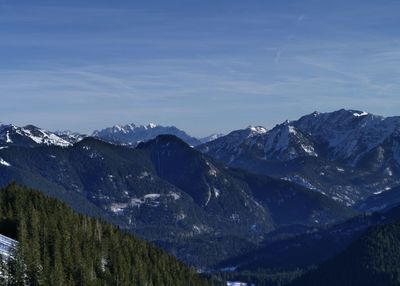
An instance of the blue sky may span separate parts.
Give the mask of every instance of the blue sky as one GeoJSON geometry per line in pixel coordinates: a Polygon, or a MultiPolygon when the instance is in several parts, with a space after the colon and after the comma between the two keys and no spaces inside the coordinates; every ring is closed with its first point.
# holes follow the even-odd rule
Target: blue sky
{"type": "Polygon", "coordinates": [[[49,129],[69,129],[84,132],[116,124],[153,122],[165,125],[175,125],[198,137],[216,132],[226,132],[252,125],[272,126],[287,119],[295,119],[304,114],[314,111],[330,111],[341,108],[359,109],[384,115],[400,115],[400,1],[315,1],[268,1],[171,0],[165,1],[113,1],[91,0],[80,1],[0,0],[0,122],[22,125],[30,123],[49,129]]]}

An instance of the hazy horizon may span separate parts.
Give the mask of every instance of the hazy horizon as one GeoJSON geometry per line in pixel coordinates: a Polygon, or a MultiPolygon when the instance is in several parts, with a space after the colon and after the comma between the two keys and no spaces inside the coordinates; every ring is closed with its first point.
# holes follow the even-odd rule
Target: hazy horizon
{"type": "MultiPolygon", "coordinates": [[[[297,120],[302,116],[311,114],[314,112],[322,112],[320,113],[339,111],[337,110],[330,110],[326,111],[314,110],[314,111],[304,114],[296,118],[286,119],[282,121],[278,122],[274,122],[270,125],[253,124],[249,124],[244,126],[238,126],[232,129],[225,132],[216,130],[218,131],[212,133],[202,134],[199,135],[193,134],[177,125],[169,124],[160,124],[156,122],[133,122],[117,123],[105,126],[101,126],[92,130],[82,131],[69,128],[59,129],[49,129],[44,126],[39,125],[31,122],[27,122],[19,124],[15,124],[15,122],[4,122],[0,121],[0,124],[13,124],[22,127],[28,125],[33,125],[40,128],[43,128],[49,131],[56,132],[61,132],[66,131],[75,132],[87,135],[91,135],[95,131],[99,131],[106,128],[117,126],[123,126],[131,124],[134,124],[138,126],[147,126],[153,124],[160,126],[167,127],[176,127],[186,132],[189,135],[201,139],[212,135],[219,134],[227,135],[229,133],[236,130],[243,129],[253,126],[254,127],[264,127],[268,129],[271,129],[277,125],[281,124],[288,120],[289,121],[297,120]]],[[[352,110],[361,112],[365,112],[379,116],[389,117],[392,116],[397,116],[395,115],[390,115],[386,116],[381,114],[372,113],[365,110],[358,110],[349,108],[348,110],[352,110]]]]}

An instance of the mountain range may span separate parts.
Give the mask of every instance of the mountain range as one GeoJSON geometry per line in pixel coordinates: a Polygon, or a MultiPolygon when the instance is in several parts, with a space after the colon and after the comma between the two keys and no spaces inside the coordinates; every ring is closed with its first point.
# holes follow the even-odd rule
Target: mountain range
{"type": "MultiPolygon", "coordinates": [[[[256,173],[268,175],[297,183],[328,196],[349,206],[354,206],[371,196],[384,192],[399,185],[400,165],[400,117],[384,117],[353,110],[340,110],[329,113],[320,113],[316,112],[302,117],[298,120],[285,122],[276,126],[268,131],[264,128],[249,128],[232,132],[225,136],[196,147],[202,152],[233,167],[241,168],[256,173]]],[[[371,205],[372,208],[380,207],[371,205]]]]}
{"type": "Polygon", "coordinates": [[[93,132],[92,136],[113,143],[119,143],[127,145],[135,146],[141,142],[147,141],[153,139],[159,135],[167,134],[170,135],[174,135],[180,138],[191,146],[195,146],[201,144],[202,141],[196,138],[190,136],[185,132],[173,126],[169,127],[160,126],[152,123],[145,126],[143,125],[128,124],[123,126],[118,125],[100,130],[97,130],[93,132]]]}
{"type": "Polygon", "coordinates": [[[152,124],[145,126],[130,124],[123,126],[118,125],[95,132],[89,136],[69,131],[52,132],[33,126],[0,125],[0,185],[6,185],[12,180],[37,189],[50,196],[60,199],[80,213],[103,219],[125,230],[158,245],[185,262],[207,271],[234,269],[238,271],[292,271],[296,269],[307,269],[335,258],[362,239],[371,226],[396,223],[400,218],[397,208],[400,202],[400,117],[383,117],[355,110],[343,110],[325,113],[315,112],[293,121],[286,121],[269,130],[261,126],[251,126],[223,135],[214,135],[201,139],[193,137],[175,127],[165,127],[152,124]]]}
{"type": "Polygon", "coordinates": [[[139,145],[135,148],[110,144],[93,138],[87,138],[69,147],[49,146],[44,145],[36,148],[27,148],[19,146],[9,146],[0,150],[0,183],[4,185],[12,180],[41,190],[68,203],[77,211],[106,219],[151,241],[155,241],[188,262],[203,266],[209,266],[205,261],[211,262],[237,254],[263,240],[266,233],[282,225],[290,224],[319,225],[349,218],[357,212],[317,192],[311,192],[303,187],[293,183],[260,175],[255,175],[239,170],[232,170],[204,155],[173,135],[161,135],[155,139],[139,145]],[[200,245],[211,247],[227,247],[225,256],[220,254],[217,258],[211,250],[209,256],[198,257],[194,255],[199,251],[200,245]],[[197,241],[191,250],[187,240],[197,241]]]}
{"type": "Polygon", "coordinates": [[[151,123],[147,125],[137,125],[133,124],[121,125],[117,125],[100,130],[96,130],[90,135],[83,134],[67,130],[65,131],[59,130],[52,132],[32,125],[28,125],[23,127],[16,126],[12,124],[0,124],[0,145],[3,147],[11,145],[15,146],[34,147],[42,145],[50,145],[66,147],[76,143],[87,137],[93,137],[110,143],[134,147],[140,143],[154,139],[159,135],[174,135],[182,140],[191,146],[195,146],[209,142],[223,136],[223,134],[214,134],[201,138],[196,138],[189,135],[184,131],[174,126],[162,126],[151,123]]]}

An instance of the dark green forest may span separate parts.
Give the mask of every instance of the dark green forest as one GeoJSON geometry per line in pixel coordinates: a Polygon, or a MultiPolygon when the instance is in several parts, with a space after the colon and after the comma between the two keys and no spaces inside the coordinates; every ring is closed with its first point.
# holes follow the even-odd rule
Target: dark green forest
{"type": "Polygon", "coordinates": [[[380,285],[391,286],[400,285],[400,223],[372,227],[367,233],[357,240],[352,243],[347,249],[335,257],[322,264],[314,270],[309,272],[294,282],[292,286],[333,285],[351,286],[360,285],[367,286],[380,285]]]}
{"type": "Polygon", "coordinates": [[[39,192],[12,184],[0,190],[0,233],[18,240],[19,244],[14,259],[5,264],[1,264],[1,272],[8,275],[7,281],[2,277],[1,285],[129,285],[164,285],[185,286],[210,285],[198,275],[194,271],[163,251],[149,244],[121,231],[113,226],[100,220],[77,214],[63,203],[45,196],[39,192]]]}

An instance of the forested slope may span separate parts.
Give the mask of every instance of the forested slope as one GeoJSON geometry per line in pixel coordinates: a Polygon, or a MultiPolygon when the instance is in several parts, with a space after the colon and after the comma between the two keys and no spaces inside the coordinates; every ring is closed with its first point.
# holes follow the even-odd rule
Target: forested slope
{"type": "MultiPolygon", "coordinates": [[[[3,267],[3,272],[7,271],[10,276],[9,285],[144,285],[163,285],[186,286],[209,285],[193,271],[163,251],[120,231],[109,224],[98,220],[77,214],[63,203],[47,197],[36,191],[12,184],[0,190],[0,233],[16,238],[20,242],[16,255],[16,260],[3,267]]],[[[7,282],[1,281],[1,286],[7,282]]]]}

